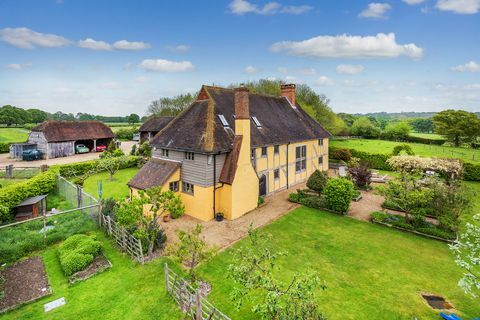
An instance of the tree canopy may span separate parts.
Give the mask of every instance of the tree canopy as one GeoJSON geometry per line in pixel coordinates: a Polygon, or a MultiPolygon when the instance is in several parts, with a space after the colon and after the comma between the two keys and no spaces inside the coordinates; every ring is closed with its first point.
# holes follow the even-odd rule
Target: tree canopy
{"type": "Polygon", "coordinates": [[[148,107],[147,114],[154,116],[176,116],[192,103],[196,99],[197,93],[188,93],[186,94],[180,94],[176,96],[172,97],[164,97],[157,100],[152,101],[148,107]]]}
{"type": "Polygon", "coordinates": [[[443,135],[457,147],[464,143],[474,145],[480,135],[480,120],[476,114],[461,110],[454,110],[450,109],[438,113],[432,118],[435,125],[435,131],[439,134],[443,135]]]}

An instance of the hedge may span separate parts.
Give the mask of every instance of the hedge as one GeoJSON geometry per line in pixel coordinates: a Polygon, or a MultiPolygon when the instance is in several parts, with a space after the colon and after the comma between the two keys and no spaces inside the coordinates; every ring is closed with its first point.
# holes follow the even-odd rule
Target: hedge
{"type": "Polygon", "coordinates": [[[10,185],[0,189],[0,206],[8,208],[10,210],[0,210],[0,223],[3,223],[12,219],[11,210],[12,208],[29,197],[50,193],[54,188],[56,184],[56,177],[58,173],[57,169],[53,168],[49,170],[41,173],[23,182],[10,185]]]}
{"type": "Polygon", "coordinates": [[[480,164],[475,164],[468,162],[464,162],[463,165],[464,170],[463,179],[467,181],[480,181],[480,164]]]}
{"type": "Polygon", "coordinates": [[[421,137],[413,136],[408,136],[407,138],[401,139],[408,142],[427,144],[436,145],[442,145],[448,141],[445,139],[433,139],[421,137]]]}
{"type": "MultiPolygon", "coordinates": [[[[392,171],[393,169],[388,165],[387,161],[391,156],[387,154],[376,154],[359,151],[355,149],[348,149],[352,155],[352,157],[358,158],[361,160],[367,161],[374,169],[385,170],[392,171]]],[[[335,159],[334,155],[335,151],[343,148],[329,147],[329,155],[331,159],[335,159]]]]}
{"type": "MultiPolygon", "coordinates": [[[[95,168],[101,160],[91,160],[89,161],[81,162],[62,165],[58,166],[60,175],[64,177],[70,177],[75,176],[82,175],[95,168]]],[[[121,169],[129,168],[136,166],[138,162],[141,157],[135,156],[126,156],[126,160],[120,168],[121,169]]],[[[119,156],[117,161],[121,161],[119,156]]]]}
{"type": "Polygon", "coordinates": [[[0,153],[9,153],[10,143],[0,143],[0,153]]]}

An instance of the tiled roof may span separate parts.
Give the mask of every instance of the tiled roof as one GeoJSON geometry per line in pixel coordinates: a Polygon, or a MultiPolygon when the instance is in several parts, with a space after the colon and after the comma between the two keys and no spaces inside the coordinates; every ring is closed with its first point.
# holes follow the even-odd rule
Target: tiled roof
{"type": "Polygon", "coordinates": [[[142,125],[139,129],[139,132],[158,132],[166,126],[174,117],[170,116],[162,116],[160,117],[154,117],[148,120],[144,123],[142,125]]]}
{"type": "Polygon", "coordinates": [[[114,134],[110,128],[102,122],[96,121],[46,121],[41,124],[33,128],[32,131],[42,132],[48,142],[56,142],[78,140],[98,139],[113,138],[114,134]]]}
{"type": "Polygon", "coordinates": [[[144,190],[163,185],[168,179],[175,171],[176,169],[180,167],[180,163],[171,161],[164,160],[156,158],[151,158],[137,173],[128,183],[128,186],[131,187],[142,190],[144,190]]]}

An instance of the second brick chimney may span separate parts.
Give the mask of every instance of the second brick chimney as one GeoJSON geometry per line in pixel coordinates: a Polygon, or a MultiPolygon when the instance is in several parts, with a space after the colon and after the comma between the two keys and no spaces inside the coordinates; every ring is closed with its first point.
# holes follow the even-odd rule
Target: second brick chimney
{"type": "Polygon", "coordinates": [[[234,89],[234,99],[235,115],[235,119],[248,119],[250,118],[249,109],[249,89],[243,86],[239,87],[234,89]]]}
{"type": "Polygon", "coordinates": [[[296,106],[296,85],[294,84],[283,84],[280,86],[281,92],[281,96],[285,97],[288,99],[292,106],[296,106]]]}

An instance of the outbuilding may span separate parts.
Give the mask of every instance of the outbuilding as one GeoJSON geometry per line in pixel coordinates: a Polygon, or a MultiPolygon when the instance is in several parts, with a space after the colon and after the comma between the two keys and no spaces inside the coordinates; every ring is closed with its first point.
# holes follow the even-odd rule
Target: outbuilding
{"type": "Polygon", "coordinates": [[[26,220],[40,216],[44,215],[47,210],[47,194],[41,195],[29,198],[25,200],[18,205],[14,208],[15,212],[15,217],[16,221],[21,221],[26,220]]]}
{"type": "Polygon", "coordinates": [[[101,144],[107,146],[114,137],[114,134],[110,128],[102,122],[96,121],[46,121],[41,124],[33,128],[29,136],[28,143],[36,144],[38,150],[40,150],[46,159],[69,156],[75,154],[75,149],[77,145],[82,144],[86,146],[91,151],[95,151],[97,146],[101,144]]]}
{"type": "Polygon", "coordinates": [[[169,124],[174,117],[170,116],[161,116],[159,117],[155,117],[151,118],[144,123],[142,125],[139,129],[140,137],[140,143],[147,141],[149,142],[156,134],[169,124]]]}

